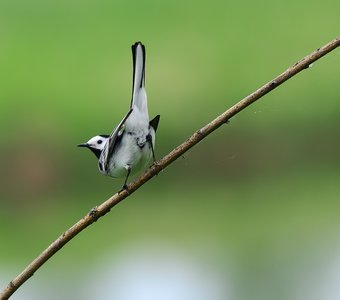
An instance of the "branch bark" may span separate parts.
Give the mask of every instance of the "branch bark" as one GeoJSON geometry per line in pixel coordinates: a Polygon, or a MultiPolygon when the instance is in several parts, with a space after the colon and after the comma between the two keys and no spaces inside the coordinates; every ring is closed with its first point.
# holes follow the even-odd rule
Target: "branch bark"
{"type": "Polygon", "coordinates": [[[300,60],[281,74],[258,89],[231,107],[209,123],[197,131],[183,143],[177,147],[151,167],[143,174],[129,185],[126,190],[117,193],[101,204],[93,209],[80,220],[67,230],[51,244],[36,258],[16,277],[10,282],[0,295],[0,300],[7,299],[24,283],[51,257],[57,252],[74,237],[90,225],[109,212],[112,208],[131,194],[182,155],[192,147],[194,146],[211,133],[227,122],[231,118],[244,109],[301,71],[308,68],[311,64],[336,48],[340,46],[340,37],[338,37],[300,60]]]}

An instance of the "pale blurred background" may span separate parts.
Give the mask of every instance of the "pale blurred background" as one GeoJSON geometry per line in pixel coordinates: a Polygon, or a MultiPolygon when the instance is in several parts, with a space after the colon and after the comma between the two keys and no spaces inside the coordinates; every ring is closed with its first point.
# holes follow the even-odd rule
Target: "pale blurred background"
{"type": "MultiPolygon", "coordinates": [[[[147,86],[150,116],[161,115],[155,154],[160,158],[217,115],[309,53],[340,34],[339,1],[207,1],[41,1],[1,0],[0,5],[0,185],[0,288],[4,286],[57,237],[96,205],[100,204],[121,187],[123,180],[113,180],[99,174],[95,157],[89,152],[74,146],[99,133],[109,133],[127,111],[130,102],[132,75],[131,44],[140,39],[147,47],[147,86]]],[[[336,50],[240,114],[205,140],[72,241],[40,269],[12,298],[17,300],[44,299],[195,300],[340,299],[340,139],[340,51],[336,50]]]]}

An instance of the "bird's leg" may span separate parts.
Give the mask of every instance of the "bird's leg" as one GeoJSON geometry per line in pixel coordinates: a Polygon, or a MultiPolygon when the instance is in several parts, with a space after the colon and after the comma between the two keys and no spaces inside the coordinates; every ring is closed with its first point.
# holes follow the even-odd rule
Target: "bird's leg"
{"type": "Polygon", "coordinates": [[[131,167],[132,166],[128,165],[125,167],[127,171],[127,173],[124,183],[122,187],[118,192],[119,193],[124,192],[122,191],[127,190],[127,181],[129,176],[131,172],[131,167]]]}
{"type": "MultiPolygon", "coordinates": [[[[154,148],[152,142],[152,138],[150,134],[147,136],[147,140],[150,145],[150,146],[152,153],[153,158],[153,162],[152,166],[155,167],[157,167],[157,162],[155,156],[154,148]]],[[[156,170],[156,175],[158,175],[158,173],[156,170]]]]}
{"type": "Polygon", "coordinates": [[[127,181],[129,176],[131,172],[131,167],[132,166],[128,165],[125,167],[127,170],[127,174],[123,185],[121,190],[120,191],[120,192],[127,189],[127,181]]]}
{"type": "Polygon", "coordinates": [[[153,164],[157,163],[156,162],[156,160],[154,150],[152,143],[153,142],[150,142],[151,150],[152,150],[153,160],[153,164]]]}
{"type": "Polygon", "coordinates": [[[152,137],[149,133],[149,135],[147,135],[147,141],[149,144],[152,152],[153,160],[153,164],[157,163],[156,162],[155,154],[154,149],[152,142],[152,137]]]}

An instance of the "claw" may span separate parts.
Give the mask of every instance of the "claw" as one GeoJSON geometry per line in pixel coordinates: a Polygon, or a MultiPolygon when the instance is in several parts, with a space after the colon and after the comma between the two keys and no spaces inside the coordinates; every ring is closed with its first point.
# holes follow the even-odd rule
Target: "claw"
{"type": "Polygon", "coordinates": [[[127,191],[128,188],[125,182],[124,184],[120,190],[119,189],[118,194],[122,193],[123,191],[127,191]]]}
{"type": "Polygon", "coordinates": [[[151,169],[152,167],[155,171],[157,177],[160,171],[157,171],[158,163],[157,161],[154,161],[151,166],[151,169]]]}

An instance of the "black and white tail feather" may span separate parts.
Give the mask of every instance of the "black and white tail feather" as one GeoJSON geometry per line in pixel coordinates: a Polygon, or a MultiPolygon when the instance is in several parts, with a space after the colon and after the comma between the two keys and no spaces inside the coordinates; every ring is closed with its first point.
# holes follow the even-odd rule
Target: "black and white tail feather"
{"type": "Polygon", "coordinates": [[[132,97],[129,111],[116,127],[110,135],[99,135],[92,138],[86,143],[77,146],[89,148],[98,158],[99,171],[103,174],[116,178],[121,177],[125,177],[123,188],[125,188],[129,175],[134,173],[147,165],[151,158],[155,161],[154,146],[155,148],[155,134],[157,130],[160,116],[158,115],[150,121],[148,112],[147,97],[145,87],[145,68],[146,54],[144,45],[140,42],[136,42],[132,47],[133,63],[133,80],[132,97]]]}

